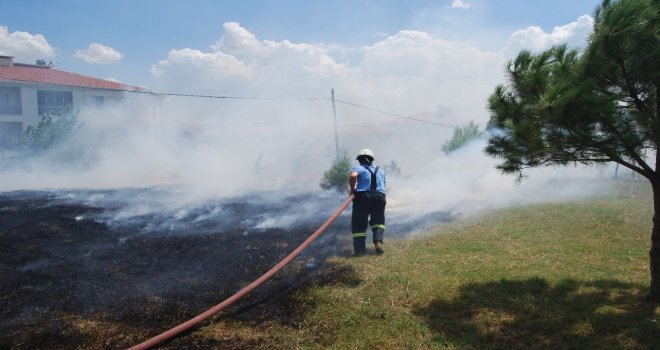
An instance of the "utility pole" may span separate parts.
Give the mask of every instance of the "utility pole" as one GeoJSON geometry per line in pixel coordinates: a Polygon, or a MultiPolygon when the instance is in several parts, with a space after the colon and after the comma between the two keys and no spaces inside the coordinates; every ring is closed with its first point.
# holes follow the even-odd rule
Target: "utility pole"
{"type": "Polygon", "coordinates": [[[337,122],[336,107],[334,90],[332,87],[331,92],[332,105],[333,109],[334,125],[336,152],[336,158],[338,161],[340,156],[339,151],[338,135],[337,122]]]}

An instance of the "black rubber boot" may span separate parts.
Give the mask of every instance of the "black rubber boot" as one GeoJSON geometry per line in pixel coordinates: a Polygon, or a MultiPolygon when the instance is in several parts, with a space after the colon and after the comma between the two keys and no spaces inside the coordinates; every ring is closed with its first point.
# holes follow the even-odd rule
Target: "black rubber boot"
{"type": "Polygon", "coordinates": [[[375,250],[376,254],[380,255],[384,253],[384,251],[382,247],[383,246],[384,228],[380,227],[374,227],[373,229],[372,227],[373,238],[373,242],[375,246],[375,250]]]}
{"type": "Polygon", "coordinates": [[[385,229],[381,227],[374,227],[373,229],[372,227],[373,239],[374,245],[376,242],[380,242],[383,243],[384,241],[384,233],[385,229]]]}
{"type": "Polygon", "coordinates": [[[354,237],[353,239],[354,255],[361,255],[366,253],[366,237],[354,237]]]}
{"type": "Polygon", "coordinates": [[[375,251],[377,255],[380,255],[384,253],[384,251],[382,247],[383,246],[383,242],[379,241],[377,241],[374,243],[375,247],[375,251]]]}

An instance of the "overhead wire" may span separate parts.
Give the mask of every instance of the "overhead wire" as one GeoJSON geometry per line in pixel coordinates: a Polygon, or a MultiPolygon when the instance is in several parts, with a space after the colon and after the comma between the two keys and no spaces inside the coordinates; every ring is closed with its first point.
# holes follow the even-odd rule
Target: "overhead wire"
{"type": "Polygon", "coordinates": [[[189,97],[203,98],[220,99],[228,99],[251,100],[260,100],[283,101],[331,101],[327,98],[297,97],[293,98],[279,97],[261,97],[241,96],[219,95],[190,94],[184,93],[175,93],[166,92],[162,93],[155,93],[153,94],[166,96],[189,97]]]}
{"type": "MultiPolygon", "coordinates": [[[[267,97],[232,96],[220,95],[187,94],[183,93],[170,93],[167,92],[163,93],[154,93],[158,95],[168,96],[189,97],[223,99],[259,100],[288,101],[330,101],[333,99],[327,98],[307,98],[303,97],[295,98],[267,97]]],[[[426,120],[389,112],[371,107],[361,105],[351,102],[339,99],[335,99],[336,102],[350,106],[363,109],[393,117],[439,126],[452,128],[455,126],[426,120]]]]}
{"type": "Polygon", "coordinates": [[[346,101],[341,100],[336,98],[336,102],[359,108],[368,110],[376,112],[390,116],[409,120],[419,122],[440,126],[453,128],[453,126],[441,123],[410,117],[381,110],[370,107],[360,105],[346,101]]]}

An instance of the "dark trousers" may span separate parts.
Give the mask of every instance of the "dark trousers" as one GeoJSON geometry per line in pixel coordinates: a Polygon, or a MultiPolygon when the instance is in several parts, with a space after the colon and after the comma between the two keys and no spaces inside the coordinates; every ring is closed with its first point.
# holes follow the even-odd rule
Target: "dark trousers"
{"type": "Polygon", "coordinates": [[[366,191],[364,192],[357,192],[353,201],[351,226],[354,240],[354,249],[355,253],[361,253],[365,251],[366,232],[368,227],[371,227],[373,234],[373,242],[379,241],[382,242],[385,228],[385,214],[386,198],[385,194],[377,191],[366,191]]]}

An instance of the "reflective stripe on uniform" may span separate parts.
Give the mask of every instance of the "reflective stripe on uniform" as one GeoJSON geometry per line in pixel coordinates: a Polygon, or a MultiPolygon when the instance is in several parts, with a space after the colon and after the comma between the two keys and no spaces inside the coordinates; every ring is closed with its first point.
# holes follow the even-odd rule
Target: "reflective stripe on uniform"
{"type": "Polygon", "coordinates": [[[353,238],[364,237],[366,237],[366,233],[364,232],[360,232],[358,233],[354,233],[352,234],[353,238]]]}
{"type": "Polygon", "coordinates": [[[382,228],[384,231],[386,228],[387,227],[383,224],[376,224],[378,225],[373,225],[372,224],[371,229],[382,228]]]}

